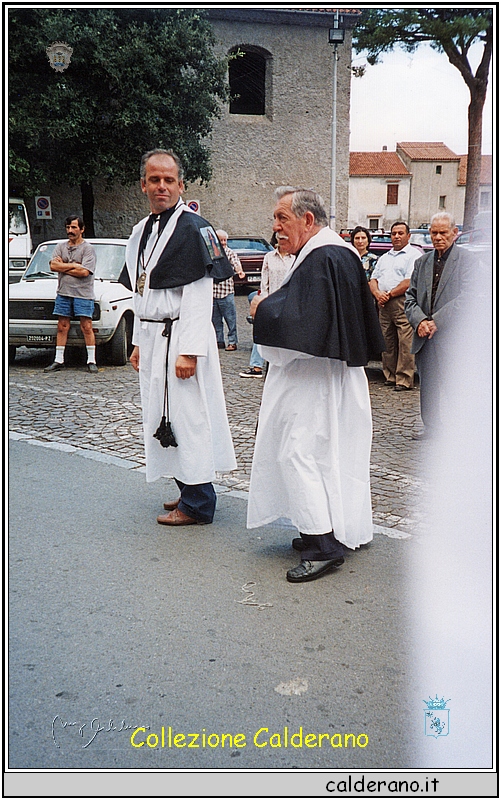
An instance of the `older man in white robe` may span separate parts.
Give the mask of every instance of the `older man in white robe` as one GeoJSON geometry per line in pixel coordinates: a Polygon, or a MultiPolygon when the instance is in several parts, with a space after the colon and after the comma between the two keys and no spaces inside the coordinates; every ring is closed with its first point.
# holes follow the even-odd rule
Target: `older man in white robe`
{"type": "Polygon", "coordinates": [[[130,287],[135,289],[132,366],[139,371],[146,459],[146,481],[151,482],[163,477],[174,477],[180,491],[180,497],[163,505],[169,513],[158,516],[159,524],[174,526],[211,523],[215,512],[216,496],[212,483],[217,473],[236,469],[236,462],[227,417],[215,335],[211,320],[213,280],[223,280],[234,273],[213,230],[207,221],[190,211],[180,198],[184,188],[181,162],[173,151],[153,150],[143,156],[141,178],[142,191],[147,195],[152,214],[134,227],[127,248],[127,269],[130,287]]]}
{"type": "Polygon", "coordinates": [[[274,230],[286,251],[297,256],[280,289],[262,301],[256,297],[250,310],[254,315],[254,339],[260,346],[261,355],[270,363],[264,388],[251,475],[247,527],[254,528],[282,518],[293,523],[302,536],[293,540],[293,547],[302,553],[300,564],[287,572],[288,582],[311,581],[344,562],[344,546],[353,549],[372,540],[373,532],[369,472],[372,429],[368,383],[363,367],[384,349],[384,342],[362,264],[355,249],[327,227],[327,217],[320,197],[313,191],[284,187],[276,191],[277,203],[274,212],[274,230]]]}

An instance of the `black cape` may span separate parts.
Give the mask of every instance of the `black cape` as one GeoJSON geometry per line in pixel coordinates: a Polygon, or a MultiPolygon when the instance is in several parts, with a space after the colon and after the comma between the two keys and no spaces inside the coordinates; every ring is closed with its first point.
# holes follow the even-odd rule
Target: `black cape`
{"type": "MultiPolygon", "coordinates": [[[[175,229],[150,274],[149,285],[151,289],[167,289],[179,287],[198,280],[204,276],[207,270],[214,281],[218,283],[234,275],[234,271],[214,230],[208,221],[196,214],[189,212],[183,212],[178,219],[175,229]]],[[[161,214],[159,223],[161,231],[175,209],[171,208],[161,214]]],[[[130,276],[125,267],[119,280],[132,291],[130,276]]],[[[147,237],[148,220],[139,245],[137,260],[147,237]]],[[[136,277],[138,272],[136,262],[136,277]]]]}
{"type": "Polygon", "coordinates": [[[333,358],[345,361],[350,366],[365,366],[369,360],[378,359],[385,346],[373,297],[369,289],[366,276],[359,258],[344,246],[326,245],[313,250],[295,270],[287,283],[269,296],[258,305],[254,321],[254,341],[259,344],[299,351],[313,356],[333,358]]]}

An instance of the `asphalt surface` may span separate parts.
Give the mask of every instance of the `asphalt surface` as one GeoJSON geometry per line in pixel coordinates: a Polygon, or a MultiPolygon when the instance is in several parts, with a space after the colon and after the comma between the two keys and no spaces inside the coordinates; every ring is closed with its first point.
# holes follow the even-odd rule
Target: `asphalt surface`
{"type": "Polygon", "coordinates": [[[84,363],[47,376],[42,369],[52,358],[47,352],[21,350],[9,371],[10,484],[9,505],[10,552],[10,769],[264,769],[405,768],[418,766],[409,725],[411,648],[406,593],[409,554],[419,543],[419,518],[414,510],[421,491],[419,472],[427,444],[414,442],[409,434],[419,423],[419,390],[399,394],[384,386],[380,364],[367,369],[373,406],[374,442],[371,467],[375,530],[374,542],[348,555],[342,567],[310,584],[287,584],[284,572],[299,560],[289,544],[295,530],[275,526],[249,531],[245,529],[246,499],[262,380],[240,378],[238,372],[248,366],[252,327],[245,321],[247,299],[238,296],[239,346],[236,352],[220,351],[228,413],[238,459],[238,471],[218,478],[218,508],[213,526],[167,529],[155,523],[163,501],[177,496],[173,481],[145,484],[138,379],[130,364],[122,368],[101,366],[98,375],[87,374],[84,363]],[[169,735],[199,733],[198,748],[169,745],[169,735]],[[326,734],[348,745],[305,746],[304,736],[326,734]],[[129,737],[138,727],[137,744],[153,733],[149,746],[133,747],[129,737]],[[289,737],[302,731],[303,746],[292,747],[289,737]]]}

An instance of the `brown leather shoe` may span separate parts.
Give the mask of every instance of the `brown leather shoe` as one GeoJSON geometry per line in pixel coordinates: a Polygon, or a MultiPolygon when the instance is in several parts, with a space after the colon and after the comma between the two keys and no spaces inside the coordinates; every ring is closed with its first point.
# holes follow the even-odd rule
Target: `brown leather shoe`
{"type": "Polygon", "coordinates": [[[236,351],[237,349],[237,344],[232,343],[227,345],[225,349],[227,351],[236,351]]]}
{"type": "Polygon", "coordinates": [[[165,502],[163,505],[164,509],[168,511],[172,511],[178,507],[181,498],[179,496],[179,498],[173,501],[165,502]]]}
{"type": "Polygon", "coordinates": [[[158,516],[157,521],[159,524],[171,526],[200,525],[208,523],[199,521],[185,514],[177,508],[176,508],[168,514],[158,516]]]}

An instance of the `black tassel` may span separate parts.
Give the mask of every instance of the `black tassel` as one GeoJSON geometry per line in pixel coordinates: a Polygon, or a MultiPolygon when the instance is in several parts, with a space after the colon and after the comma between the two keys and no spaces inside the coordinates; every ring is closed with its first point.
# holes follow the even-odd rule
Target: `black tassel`
{"type": "Polygon", "coordinates": [[[160,424],[157,430],[153,435],[153,437],[158,439],[162,447],[168,448],[169,446],[178,447],[172,428],[171,423],[166,421],[166,417],[163,416],[160,424]]]}

